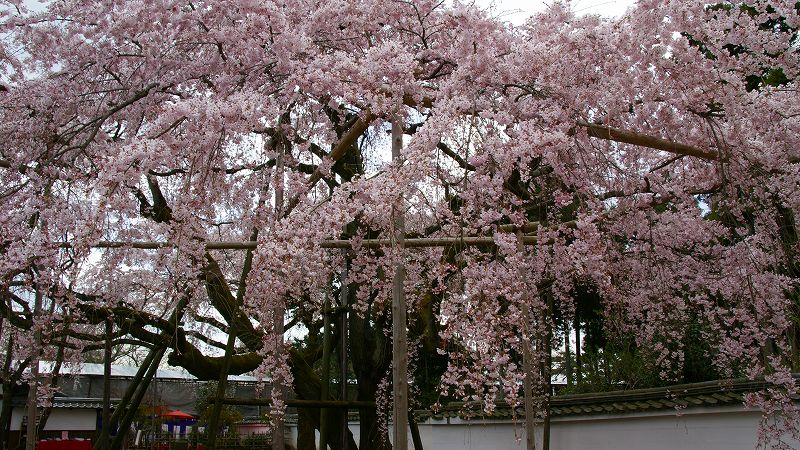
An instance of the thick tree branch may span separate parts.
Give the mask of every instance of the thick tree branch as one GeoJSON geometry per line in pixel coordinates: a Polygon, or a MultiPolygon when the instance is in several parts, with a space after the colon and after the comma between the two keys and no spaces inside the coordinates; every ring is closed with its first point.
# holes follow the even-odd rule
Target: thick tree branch
{"type": "MultiPolygon", "coordinates": [[[[355,122],[337,143],[328,155],[331,159],[335,162],[342,158],[350,148],[363,134],[368,128],[371,123],[378,117],[371,113],[367,113],[358,118],[355,122]]],[[[312,189],[323,176],[318,167],[308,179],[308,188],[312,189]]],[[[290,200],[286,210],[286,215],[300,202],[300,194],[295,194],[290,200]]]]}
{"type": "Polygon", "coordinates": [[[437,145],[438,149],[458,163],[461,168],[467,170],[471,171],[475,171],[476,167],[464,159],[443,142],[439,142],[437,145]]]}

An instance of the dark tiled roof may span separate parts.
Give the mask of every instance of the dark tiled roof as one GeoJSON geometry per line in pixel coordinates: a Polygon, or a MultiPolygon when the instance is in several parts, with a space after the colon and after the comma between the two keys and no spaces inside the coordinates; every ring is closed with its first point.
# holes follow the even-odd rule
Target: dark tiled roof
{"type": "MultiPolygon", "coordinates": [[[[101,398],[91,398],[69,397],[55,397],[52,402],[53,408],[93,409],[102,409],[103,406],[103,402],[101,398]]],[[[15,399],[12,403],[16,406],[24,406],[24,399],[15,399]]],[[[122,400],[119,399],[111,399],[111,406],[114,407],[122,400]]]]}
{"type": "MultiPolygon", "coordinates": [[[[695,407],[713,407],[733,405],[742,405],[744,394],[762,390],[769,386],[763,381],[753,381],[737,379],[715,381],[655,388],[582,394],[556,395],[551,398],[551,413],[552,417],[583,415],[614,414],[629,413],[695,407]]],[[[524,409],[521,404],[514,410],[506,403],[500,401],[492,412],[484,412],[479,402],[451,402],[437,412],[423,411],[415,412],[418,420],[458,417],[464,419],[507,419],[515,416],[519,418],[524,417],[524,409]]]]}

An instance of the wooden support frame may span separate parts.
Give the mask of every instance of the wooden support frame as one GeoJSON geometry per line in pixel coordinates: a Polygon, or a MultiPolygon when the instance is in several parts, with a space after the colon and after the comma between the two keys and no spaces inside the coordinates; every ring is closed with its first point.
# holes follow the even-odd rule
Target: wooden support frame
{"type": "MultiPolygon", "coordinates": [[[[528,305],[523,298],[522,312],[524,321],[522,341],[523,351],[523,368],[524,374],[523,385],[524,393],[523,398],[525,413],[526,450],[536,450],[535,429],[535,411],[533,403],[533,376],[534,378],[532,347],[533,342],[530,327],[530,310],[528,305]]],[[[517,230],[518,252],[524,257],[525,251],[522,232],[517,230]]]]}
{"type": "Polygon", "coordinates": [[[211,416],[208,425],[208,439],[207,443],[209,450],[216,450],[216,442],[219,426],[219,419],[223,405],[222,400],[225,396],[227,385],[227,380],[230,368],[230,363],[234,350],[235,342],[237,335],[235,330],[232,326],[228,334],[222,367],[220,371],[214,403],[211,416]]]}
{"type": "Polygon", "coordinates": [[[154,355],[146,372],[137,387],[131,398],[131,403],[126,406],[120,404],[119,410],[124,412],[119,423],[119,432],[114,439],[111,445],[112,449],[123,448],[125,437],[136,414],[139,406],[146,393],[147,389],[155,375],[159,365],[166,351],[166,347],[161,347],[153,350],[154,355]]]}
{"type": "Polygon", "coordinates": [[[102,450],[109,450],[111,412],[110,396],[111,390],[112,360],[111,362],[113,347],[113,321],[110,317],[105,320],[105,333],[106,337],[104,349],[104,372],[103,387],[102,420],[102,429],[98,440],[102,450]]]}
{"type": "MultiPolygon", "coordinates": [[[[373,408],[377,405],[372,401],[353,401],[331,400],[315,400],[295,399],[285,401],[286,407],[305,408],[333,408],[346,409],[373,408]]],[[[268,398],[248,398],[226,397],[221,400],[221,404],[230,405],[257,406],[268,406],[272,404],[272,400],[268,398]]]]}
{"type": "MultiPolygon", "coordinates": [[[[34,349],[35,353],[31,362],[31,378],[26,406],[27,425],[25,447],[26,450],[35,450],[37,446],[38,415],[39,411],[38,406],[39,368],[41,350],[42,334],[41,330],[36,330],[34,334],[34,349]]],[[[35,293],[34,308],[34,317],[40,317],[43,299],[43,294],[38,286],[35,293]]]]}
{"type": "MultiPolygon", "coordinates": [[[[404,287],[405,277],[405,263],[401,261],[395,264],[392,291],[392,350],[393,422],[393,449],[398,450],[408,450],[408,358],[406,304],[404,287]]],[[[401,194],[397,199],[393,209],[394,219],[394,235],[392,240],[393,247],[402,254],[405,248],[405,222],[404,217],[405,203],[401,194]]],[[[399,118],[395,118],[392,122],[392,151],[393,163],[402,164],[403,124],[399,118]]]]}
{"type": "MultiPolygon", "coordinates": [[[[453,247],[480,246],[492,246],[496,244],[494,238],[490,236],[466,236],[462,237],[420,238],[403,238],[404,248],[453,247]]],[[[167,242],[141,241],[101,241],[92,247],[97,248],[125,248],[151,250],[176,247],[175,243],[167,242]]],[[[252,250],[257,248],[259,242],[251,241],[218,241],[205,243],[206,250],[252,250]]],[[[380,239],[363,239],[355,245],[362,248],[375,248],[390,247],[396,244],[396,238],[382,238],[380,239]]],[[[321,248],[332,249],[349,249],[355,247],[352,240],[325,240],[319,243],[321,248]]],[[[536,245],[537,237],[527,235],[523,237],[523,245],[536,245]]],[[[66,244],[61,247],[72,247],[66,244]]]]}
{"type": "MultiPolygon", "coordinates": [[[[347,354],[348,324],[347,309],[349,301],[349,285],[346,281],[349,273],[349,263],[346,259],[342,272],[340,293],[339,314],[340,325],[339,362],[340,370],[339,379],[339,395],[341,401],[346,401],[348,396],[347,383],[347,361],[348,359],[347,354]]],[[[348,433],[349,425],[348,416],[345,412],[342,416],[340,425],[342,430],[341,437],[341,449],[348,449],[348,433]]]]}

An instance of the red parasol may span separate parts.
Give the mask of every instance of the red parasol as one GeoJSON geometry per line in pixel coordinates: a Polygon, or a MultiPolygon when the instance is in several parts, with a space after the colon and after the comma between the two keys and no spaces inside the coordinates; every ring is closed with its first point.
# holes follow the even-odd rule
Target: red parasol
{"type": "Polygon", "coordinates": [[[175,419],[194,419],[196,418],[192,415],[179,410],[174,410],[176,411],[171,411],[163,414],[160,416],[164,418],[175,419]]]}

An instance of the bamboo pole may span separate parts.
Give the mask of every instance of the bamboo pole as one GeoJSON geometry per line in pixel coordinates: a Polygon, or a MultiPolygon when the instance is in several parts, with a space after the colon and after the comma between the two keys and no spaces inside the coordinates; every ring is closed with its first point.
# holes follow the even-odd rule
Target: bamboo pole
{"type": "MultiPolygon", "coordinates": [[[[407,373],[408,359],[406,321],[406,307],[404,287],[405,277],[405,266],[403,262],[398,262],[395,267],[392,291],[392,317],[393,363],[392,367],[393,383],[393,421],[394,441],[393,445],[395,450],[408,450],[408,377],[407,373]]],[[[401,195],[397,200],[394,211],[395,221],[394,247],[400,251],[401,257],[404,247],[405,228],[404,215],[405,204],[401,195]]],[[[402,160],[403,128],[399,118],[395,118],[392,122],[392,154],[393,160],[398,166],[402,160]]]]}
{"type": "MultiPolygon", "coordinates": [[[[396,238],[370,239],[366,239],[359,242],[360,247],[370,248],[389,247],[393,246],[399,239],[403,240],[404,248],[448,247],[487,246],[495,246],[495,241],[493,237],[454,237],[432,238],[396,238]]],[[[320,243],[320,247],[325,248],[341,248],[345,249],[354,247],[352,241],[348,240],[325,240],[320,243]]],[[[524,236],[524,245],[535,245],[537,241],[535,236],[524,236]]]]}
{"type": "MultiPolygon", "coordinates": [[[[526,447],[527,450],[536,450],[535,435],[535,409],[533,403],[533,366],[532,362],[533,356],[531,350],[532,342],[530,328],[530,310],[525,298],[522,300],[523,326],[523,337],[522,341],[523,349],[523,368],[525,376],[523,382],[524,393],[523,397],[525,413],[526,447]]],[[[522,232],[518,230],[517,234],[518,244],[518,251],[524,256],[524,246],[522,232]]]]}
{"type": "MultiPolygon", "coordinates": [[[[274,317],[273,329],[276,341],[276,352],[278,356],[278,360],[280,360],[283,349],[284,342],[283,338],[284,330],[284,309],[281,307],[275,309],[274,313],[274,317]]],[[[285,434],[283,416],[276,417],[272,432],[272,446],[273,450],[285,450],[284,436],[285,434]]],[[[282,377],[278,376],[273,378],[275,384],[274,389],[285,403],[285,394],[286,386],[282,377]]]]}

